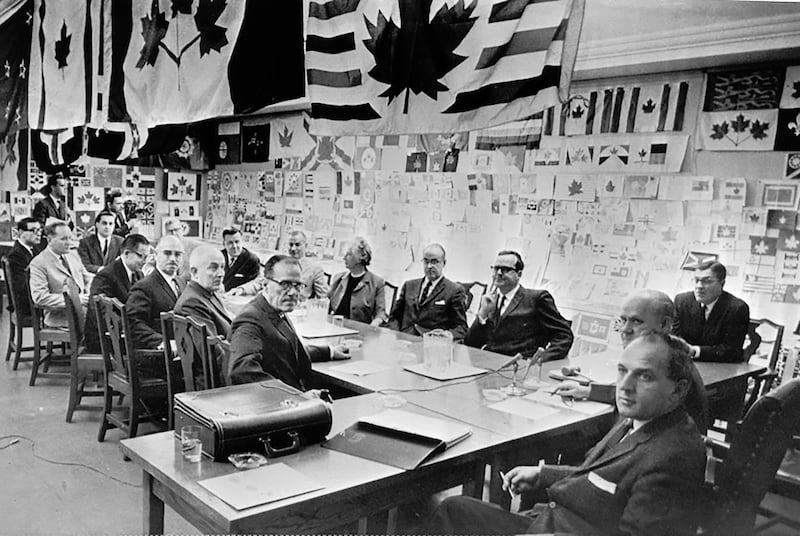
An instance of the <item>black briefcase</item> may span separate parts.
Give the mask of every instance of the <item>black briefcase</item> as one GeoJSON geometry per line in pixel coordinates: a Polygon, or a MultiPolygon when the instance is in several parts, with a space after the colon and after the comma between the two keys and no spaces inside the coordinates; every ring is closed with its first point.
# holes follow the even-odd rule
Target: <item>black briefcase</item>
{"type": "Polygon", "coordinates": [[[323,441],[332,427],[332,413],[330,404],[302,392],[277,380],[269,380],[261,382],[231,386],[208,390],[182,393],[174,395],[174,417],[175,435],[179,436],[181,427],[187,425],[198,425],[202,428],[201,435],[203,454],[217,461],[224,461],[231,453],[248,452],[264,452],[271,457],[297,452],[301,446],[323,441]]]}

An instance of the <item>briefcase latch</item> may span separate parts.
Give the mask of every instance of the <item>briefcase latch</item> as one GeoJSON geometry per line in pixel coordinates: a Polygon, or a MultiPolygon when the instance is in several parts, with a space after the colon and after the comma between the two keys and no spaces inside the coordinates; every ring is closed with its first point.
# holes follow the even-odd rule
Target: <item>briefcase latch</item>
{"type": "Polygon", "coordinates": [[[264,438],[260,438],[264,445],[265,451],[268,457],[276,457],[297,452],[299,451],[300,443],[300,439],[299,434],[295,431],[280,431],[270,433],[264,438]]]}

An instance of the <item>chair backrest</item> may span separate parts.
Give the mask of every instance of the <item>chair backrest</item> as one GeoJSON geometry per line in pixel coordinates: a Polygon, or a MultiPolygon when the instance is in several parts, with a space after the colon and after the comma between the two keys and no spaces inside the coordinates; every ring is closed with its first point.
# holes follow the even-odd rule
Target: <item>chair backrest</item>
{"type": "Polygon", "coordinates": [[[65,309],[70,337],[70,346],[73,353],[78,351],[78,346],[83,342],[85,316],[82,304],[80,298],[80,292],[76,284],[72,279],[68,279],[64,287],[63,294],[65,302],[65,309]]]}
{"type": "Polygon", "coordinates": [[[108,355],[111,367],[116,374],[126,379],[130,383],[132,388],[138,387],[138,373],[131,366],[131,357],[134,352],[131,339],[129,325],[125,305],[115,298],[110,298],[101,295],[96,303],[96,309],[98,317],[98,327],[101,331],[101,346],[104,356],[108,355]],[[110,351],[106,351],[107,346],[110,351]]]}
{"type": "Polygon", "coordinates": [[[330,286],[330,283],[332,278],[332,274],[328,272],[324,271],[323,274],[326,279],[328,286],[330,286]]]}
{"type": "Polygon", "coordinates": [[[10,306],[9,307],[9,311],[18,311],[19,309],[17,302],[17,295],[13,290],[15,286],[14,282],[12,279],[13,276],[10,263],[6,256],[3,256],[1,260],[4,278],[4,282],[6,293],[9,297],[10,306]]]}
{"type": "MultiPolygon", "coordinates": [[[[36,338],[38,339],[39,333],[44,324],[44,311],[34,303],[32,295],[30,291],[30,287],[28,285],[26,295],[28,301],[29,309],[31,312],[33,330],[36,338]]],[[[30,273],[29,268],[26,268],[23,276],[26,280],[30,281],[30,273]]]]}
{"type": "Polygon", "coordinates": [[[208,350],[212,360],[216,359],[217,366],[220,371],[219,375],[220,387],[230,383],[227,377],[227,373],[230,356],[230,342],[221,336],[215,336],[211,335],[207,337],[208,350]]]}
{"type": "Polygon", "coordinates": [[[766,318],[760,318],[758,319],[750,319],[748,327],[748,337],[751,342],[757,339],[758,343],[748,355],[750,350],[749,346],[745,348],[745,361],[748,361],[760,346],[762,344],[770,346],[767,356],[769,369],[774,369],[781,349],[783,333],[785,328],[784,325],[778,324],[766,318]]]}
{"type": "Polygon", "coordinates": [[[390,314],[397,296],[398,288],[397,286],[387,281],[386,280],[384,292],[385,296],[386,314],[390,314]]]}
{"type": "Polygon", "coordinates": [[[181,368],[183,375],[185,392],[219,387],[219,376],[215,361],[210,358],[207,340],[208,332],[206,325],[198,322],[191,318],[171,313],[162,313],[162,327],[167,317],[172,321],[172,333],[175,341],[176,351],[181,363],[181,368]],[[199,369],[202,375],[198,376],[194,371],[199,369]]]}
{"type": "Polygon", "coordinates": [[[744,418],[734,437],[726,456],[716,472],[714,487],[715,505],[714,519],[709,523],[709,533],[723,535],[751,534],[755,523],[757,509],[764,497],[792,441],[793,434],[800,428],[800,379],[795,379],[758,399],[744,418]]]}
{"type": "Polygon", "coordinates": [[[462,282],[458,283],[465,289],[465,309],[476,314],[480,304],[480,298],[487,292],[488,284],[476,281],[472,281],[470,282],[462,282]]]}
{"type": "Polygon", "coordinates": [[[757,320],[750,319],[748,325],[744,348],[743,349],[743,361],[747,363],[756,352],[760,344],[762,339],[757,330],[760,324],[757,320]]]}

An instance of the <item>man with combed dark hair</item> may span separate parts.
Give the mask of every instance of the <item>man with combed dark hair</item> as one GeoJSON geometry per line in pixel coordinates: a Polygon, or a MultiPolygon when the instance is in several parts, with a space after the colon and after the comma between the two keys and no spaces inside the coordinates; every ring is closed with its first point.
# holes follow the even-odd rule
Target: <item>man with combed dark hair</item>
{"type": "Polygon", "coordinates": [[[223,229],[222,235],[224,248],[222,252],[224,259],[224,274],[223,285],[225,291],[229,291],[257,278],[260,274],[261,264],[258,256],[242,246],[242,236],[240,230],[235,227],[223,229]]]}
{"type": "Polygon", "coordinates": [[[546,361],[566,358],[574,340],[569,324],[559,312],[550,293],[546,290],[526,289],[519,284],[524,265],[521,256],[515,251],[505,250],[499,252],[492,267],[494,291],[486,293],[482,298],[475,320],[468,330],[464,343],[468,345],[507,355],[521,354],[526,357],[532,357],[539,347],[545,348],[542,359],[546,361]]]}
{"type": "Polygon", "coordinates": [[[388,328],[415,335],[421,335],[433,329],[443,329],[452,332],[454,342],[461,342],[467,332],[465,291],[463,286],[444,277],[443,273],[446,262],[446,252],[440,244],[431,244],[423,249],[423,263],[424,277],[407,281],[403,285],[389,315],[388,328]]]}
{"type": "Polygon", "coordinates": [[[738,363],[744,360],[743,345],[749,323],[750,314],[748,305],[742,300],[723,290],[726,277],[726,270],[724,265],[716,261],[705,261],[694,270],[694,290],[679,294],[674,298],[677,311],[675,333],[685,339],[692,347],[692,356],[694,360],[705,361],[738,363]]]}
{"type": "Polygon", "coordinates": [[[234,320],[231,331],[231,348],[228,372],[229,385],[256,382],[274,378],[301,390],[307,390],[312,361],[327,361],[333,359],[349,359],[343,349],[317,346],[304,346],[299,339],[293,325],[285,314],[294,310],[300,298],[304,284],[301,275],[301,269],[297,260],[287,255],[275,255],[267,261],[264,269],[265,283],[262,290],[241,312],[234,320]]]}
{"type": "Polygon", "coordinates": [[[693,536],[705,503],[706,492],[703,487],[706,458],[702,437],[684,407],[684,401],[691,388],[693,365],[686,342],[669,334],[647,333],[634,340],[623,352],[619,361],[616,400],[621,419],[589,453],[580,466],[547,465],[514,467],[503,476],[503,488],[514,494],[545,488],[550,501],[522,514],[513,514],[496,506],[467,497],[452,497],[445,500],[434,514],[429,532],[435,534],[515,534],[526,533],[621,534],[665,536],[693,536]]]}
{"type": "MultiPolygon", "coordinates": [[[[139,234],[129,234],[122,242],[120,249],[121,253],[119,257],[99,271],[92,282],[90,289],[90,296],[101,295],[116,298],[125,304],[129,296],[131,286],[143,278],[142,269],[150,253],[151,247],[147,238],[139,234]]],[[[94,305],[91,299],[86,317],[85,342],[87,351],[91,353],[100,353],[99,335],[94,305]]]]}
{"type": "MultiPolygon", "coordinates": [[[[40,251],[39,246],[42,233],[42,224],[34,218],[26,217],[17,222],[17,237],[7,257],[9,263],[10,275],[13,279],[9,283],[19,310],[18,312],[23,322],[30,317],[31,313],[28,297],[29,283],[26,271],[32,259],[40,251]]],[[[9,311],[13,310],[10,301],[8,307],[9,311]]]]}
{"type": "Polygon", "coordinates": [[[115,214],[104,211],[97,214],[95,218],[95,232],[81,239],[78,246],[78,254],[89,272],[96,273],[102,268],[112,263],[118,257],[123,238],[114,234],[115,214]]]}
{"type": "Polygon", "coordinates": [[[112,190],[105,196],[105,207],[104,211],[113,213],[115,217],[114,234],[121,237],[127,236],[130,232],[125,213],[125,208],[122,196],[122,192],[119,190],[112,190]]]}
{"type": "Polygon", "coordinates": [[[66,222],[72,228],[72,224],[69,220],[69,213],[66,204],[67,192],[69,184],[68,175],[63,171],[58,171],[48,176],[46,186],[41,189],[44,198],[38,201],[34,207],[33,212],[33,218],[37,219],[43,226],[48,224],[48,219],[54,219],[66,222]]]}

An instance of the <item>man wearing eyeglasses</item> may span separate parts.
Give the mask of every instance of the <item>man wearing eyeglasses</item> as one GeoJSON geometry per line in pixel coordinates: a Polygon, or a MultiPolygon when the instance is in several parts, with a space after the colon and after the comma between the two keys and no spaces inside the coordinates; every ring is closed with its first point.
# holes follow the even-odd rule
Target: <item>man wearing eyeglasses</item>
{"type": "Polygon", "coordinates": [[[299,302],[304,286],[300,264],[296,259],[286,255],[273,255],[264,266],[264,288],[241,312],[234,320],[231,330],[231,349],[228,370],[229,384],[238,384],[256,382],[274,378],[303,391],[308,389],[312,362],[350,358],[342,349],[317,346],[304,346],[298,337],[293,325],[286,314],[292,312],[299,302]]]}
{"type": "Polygon", "coordinates": [[[698,266],[694,272],[694,290],[679,294],[674,298],[677,311],[675,333],[686,340],[692,346],[692,358],[699,361],[724,362],[738,363],[743,361],[743,345],[748,327],[750,314],[748,305],[742,300],[723,290],[726,276],[726,267],[717,261],[706,261],[698,266]]]}
{"type": "MultiPolygon", "coordinates": [[[[142,270],[151,248],[150,244],[145,236],[138,234],[129,234],[120,245],[121,255],[110,264],[99,271],[93,280],[90,289],[90,297],[101,294],[110,297],[117,298],[121,303],[126,303],[132,285],[139,281],[143,277],[142,270]]],[[[85,342],[87,353],[100,353],[99,335],[97,327],[97,320],[93,300],[90,299],[88,312],[86,317],[85,342]]]]}
{"type": "Polygon", "coordinates": [[[545,290],[527,289],[521,286],[519,282],[524,266],[521,256],[515,251],[506,250],[499,252],[491,269],[493,274],[493,290],[483,296],[475,320],[467,332],[465,344],[505,355],[521,354],[531,358],[540,346],[545,349],[541,360],[546,361],[566,358],[573,341],[573,335],[568,322],[559,312],[550,293],[545,290]]]}
{"type": "Polygon", "coordinates": [[[403,285],[389,316],[388,328],[415,335],[420,335],[433,329],[443,329],[451,332],[456,343],[463,340],[467,332],[465,291],[462,286],[444,277],[443,273],[446,262],[446,252],[440,244],[431,244],[423,249],[423,263],[424,277],[407,281],[403,285]]]}
{"type": "MultiPolygon", "coordinates": [[[[13,279],[9,283],[11,290],[15,296],[19,314],[21,319],[28,319],[31,314],[28,297],[29,288],[28,278],[25,272],[34,256],[39,253],[39,244],[41,240],[42,227],[39,221],[28,216],[17,222],[17,239],[14,243],[7,257],[9,263],[10,275],[13,279]]],[[[9,303],[9,310],[13,309],[9,303]]]]}

